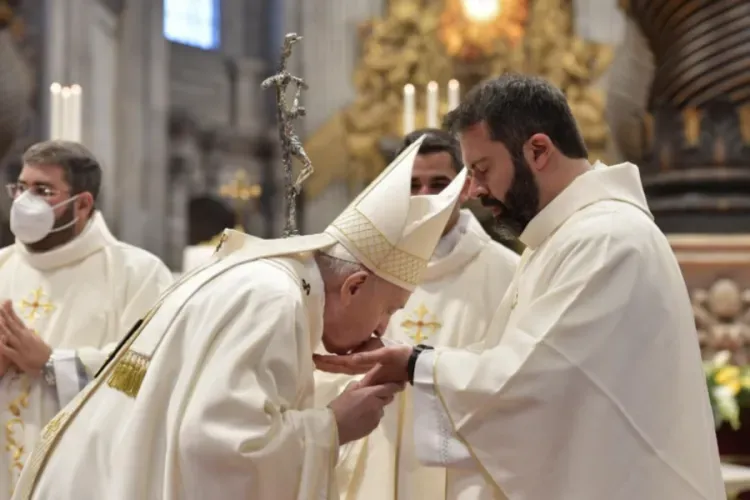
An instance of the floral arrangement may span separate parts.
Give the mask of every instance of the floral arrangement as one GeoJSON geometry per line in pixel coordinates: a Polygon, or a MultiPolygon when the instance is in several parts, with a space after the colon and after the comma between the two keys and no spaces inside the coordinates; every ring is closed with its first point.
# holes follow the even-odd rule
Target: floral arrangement
{"type": "Polygon", "coordinates": [[[717,430],[725,421],[736,431],[740,426],[740,412],[741,408],[750,406],[750,366],[738,366],[730,363],[731,355],[727,350],[718,353],[711,359],[703,363],[707,381],[710,400],[717,430]]]}

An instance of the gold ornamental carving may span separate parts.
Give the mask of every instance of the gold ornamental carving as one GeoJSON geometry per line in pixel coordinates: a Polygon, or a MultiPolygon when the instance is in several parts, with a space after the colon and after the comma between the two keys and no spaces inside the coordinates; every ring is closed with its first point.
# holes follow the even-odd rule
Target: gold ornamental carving
{"type": "Polygon", "coordinates": [[[722,278],[717,280],[705,289],[694,289],[691,294],[693,309],[700,342],[704,357],[709,358],[721,351],[729,351],[732,356],[732,362],[739,365],[750,364],[750,289],[743,289],[735,280],[728,278],[722,278]]]}
{"type": "MultiPolygon", "coordinates": [[[[307,141],[305,148],[318,170],[306,186],[306,195],[316,198],[333,180],[348,180],[353,187],[373,178],[386,166],[380,147],[382,138],[402,136],[402,96],[404,85],[411,83],[418,89],[424,89],[429,81],[435,81],[444,89],[450,79],[457,79],[465,90],[487,78],[507,72],[534,74],[546,78],[565,92],[593,159],[604,159],[610,135],[605,118],[605,95],[595,84],[611,64],[613,47],[584,41],[574,33],[572,0],[498,0],[499,10],[492,20],[470,20],[461,7],[463,0],[389,0],[385,17],[374,19],[362,26],[362,55],[354,76],[356,98],[349,106],[324,123],[307,141]]],[[[424,98],[418,95],[416,127],[424,127],[424,98]]]]}

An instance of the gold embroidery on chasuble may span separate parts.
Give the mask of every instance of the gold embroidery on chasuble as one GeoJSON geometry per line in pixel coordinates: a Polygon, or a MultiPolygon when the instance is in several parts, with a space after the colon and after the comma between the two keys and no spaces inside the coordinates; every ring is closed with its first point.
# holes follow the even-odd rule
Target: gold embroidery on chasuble
{"type": "MultiPolygon", "coordinates": [[[[15,373],[9,374],[10,380],[9,389],[16,383],[20,386],[19,395],[8,404],[6,411],[10,414],[10,418],[5,422],[5,449],[9,457],[9,472],[12,478],[20,473],[24,465],[24,458],[27,452],[23,438],[26,427],[23,417],[24,410],[28,409],[31,386],[31,380],[25,374],[15,373]]],[[[33,328],[39,320],[44,319],[57,308],[49,299],[49,296],[45,293],[42,287],[38,287],[16,303],[15,307],[26,327],[33,328]]],[[[11,496],[14,488],[11,482],[10,490],[11,496]]]]}
{"type": "Polygon", "coordinates": [[[423,303],[421,304],[400,324],[415,344],[419,344],[430,338],[430,336],[436,334],[442,325],[423,303]]]}
{"type": "Polygon", "coordinates": [[[48,296],[41,287],[39,287],[26,296],[28,297],[18,302],[17,307],[29,327],[39,319],[46,316],[55,310],[55,306],[47,300],[48,296]]]}

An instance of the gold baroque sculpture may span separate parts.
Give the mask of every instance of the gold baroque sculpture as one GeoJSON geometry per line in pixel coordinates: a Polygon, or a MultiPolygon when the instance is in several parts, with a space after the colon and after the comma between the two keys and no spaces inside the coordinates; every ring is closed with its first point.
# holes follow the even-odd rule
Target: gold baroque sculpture
{"type": "MultiPolygon", "coordinates": [[[[385,17],[372,20],[363,27],[363,47],[361,60],[353,78],[357,96],[350,106],[333,117],[309,138],[305,147],[319,171],[306,185],[308,197],[317,197],[333,179],[347,179],[353,187],[375,177],[385,167],[385,159],[380,149],[380,141],[385,137],[402,135],[402,94],[404,85],[410,83],[423,90],[429,81],[436,81],[443,89],[453,77],[466,89],[486,78],[507,72],[515,72],[540,75],[561,88],[567,96],[593,158],[603,158],[610,137],[604,115],[605,97],[595,84],[611,63],[613,52],[611,47],[584,41],[574,33],[572,0],[501,0],[503,11],[516,13],[505,20],[515,25],[497,27],[492,43],[474,44],[468,54],[456,49],[473,32],[464,30],[467,20],[461,18],[462,10],[454,8],[460,0],[389,0],[385,17]]],[[[417,127],[423,126],[419,119],[424,117],[423,102],[417,99],[417,127]]],[[[465,42],[477,41],[476,36],[465,42]]],[[[491,28],[484,26],[482,34],[491,28]]]]}

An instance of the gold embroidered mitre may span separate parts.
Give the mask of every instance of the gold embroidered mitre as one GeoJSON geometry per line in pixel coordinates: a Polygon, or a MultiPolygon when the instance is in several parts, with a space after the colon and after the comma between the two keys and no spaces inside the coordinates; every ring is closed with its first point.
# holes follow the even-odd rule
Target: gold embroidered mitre
{"type": "Polygon", "coordinates": [[[411,179],[412,167],[425,136],[422,136],[399,155],[331,224],[324,232],[333,237],[355,258],[378,276],[400,287],[413,291],[421,280],[421,276],[431,257],[458,200],[466,178],[465,168],[439,195],[411,196],[411,179]]]}

